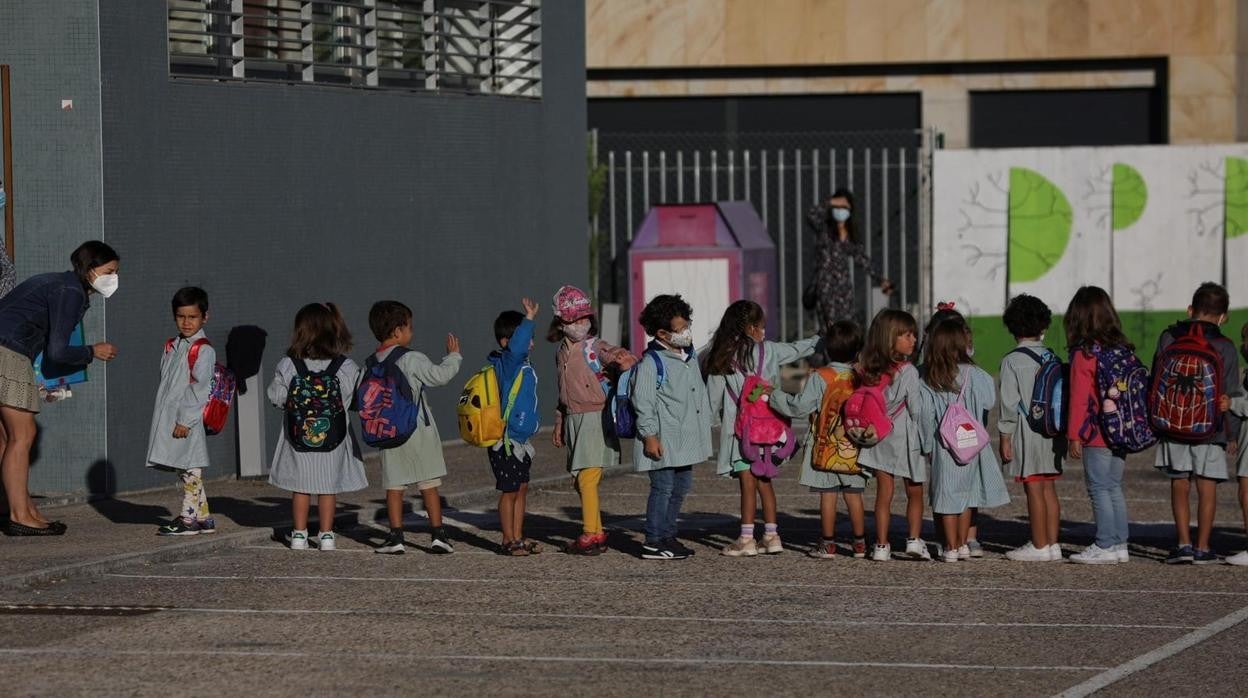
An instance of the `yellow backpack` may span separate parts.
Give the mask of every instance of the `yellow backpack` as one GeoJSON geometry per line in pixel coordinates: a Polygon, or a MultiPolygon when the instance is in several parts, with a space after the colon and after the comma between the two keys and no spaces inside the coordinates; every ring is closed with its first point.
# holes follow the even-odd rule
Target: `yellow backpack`
{"type": "Polygon", "coordinates": [[[493,446],[504,437],[509,413],[519,391],[521,382],[519,378],[513,381],[505,413],[500,403],[500,392],[497,375],[493,365],[487,365],[470,378],[461,394],[457,408],[457,414],[461,438],[470,445],[480,447],[493,446]]]}
{"type": "Polygon", "coordinates": [[[852,372],[841,372],[829,367],[817,369],[826,386],[821,406],[812,425],[812,468],[817,471],[847,474],[858,474],[861,470],[857,462],[858,449],[846,436],[841,417],[841,406],[854,391],[854,380],[852,372]]]}

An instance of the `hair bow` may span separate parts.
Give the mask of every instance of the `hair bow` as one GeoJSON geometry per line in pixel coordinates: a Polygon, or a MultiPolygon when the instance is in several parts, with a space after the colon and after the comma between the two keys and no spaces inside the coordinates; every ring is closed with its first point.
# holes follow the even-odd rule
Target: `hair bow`
{"type": "Polygon", "coordinates": [[[947,301],[938,303],[936,307],[938,311],[951,311],[955,309],[955,302],[951,301],[947,301]]]}

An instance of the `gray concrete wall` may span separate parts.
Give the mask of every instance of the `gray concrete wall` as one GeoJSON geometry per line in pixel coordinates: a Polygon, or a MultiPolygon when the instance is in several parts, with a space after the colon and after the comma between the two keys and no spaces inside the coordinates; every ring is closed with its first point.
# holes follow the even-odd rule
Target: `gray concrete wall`
{"type": "MultiPolygon", "coordinates": [[[[547,2],[543,12],[543,97],[539,100],[365,91],[304,85],[245,84],[169,79],[163,3],[112,3],[100,19],[104,236],[122,254],[121,289],[108,303],[108,336],[122,351],[110,367],[106,432],[112,487],[124,491],[170,483],[170,476],[143,467],[162,341],[174,332],[168,299],[182,284],[202,285],[212,297],[208,333],[222,349],[230,326],[256,324],[271,333],[264,369],[267,377],[287,345],[295,311],[306,302],[332,300],[342,305],[356,340],[355,358],[360,362],[377,344],[367,328],[367,310],[374,300],[397,297],[415,309],[415,348],[440,358],[448,330],[462,337],[466,360],[462,376],[428,396],[444,439],[457,436],[453,408],[463,382],[494,345],[491,324],[499,309],[517,307],[522,293],[543,301],[543,324],[549,320],[549,298],[560,284],[586,280],[584,24],[582,3],[547,2]]],[[[540,340],[534,358],[547,414],[554,408],[553,350],[540,340]]],[[[233,474],[236,462],[233,435],[212,437],[213,477],[233,474]]],[[[270,448],[278,434],[280,412],[273,408],[267,416],[270,448]]],[[[99,396],[85,395],[76,405],[101,405],[99,396]]],[[[47,443],[66,433],[49,425],[47,443]]]]}
{"type": "MultiPolygon", "coordinates": [[[[0,64],[10,64],[14,180],[5,184],[15,213],[15,259],[20,279],[41,272],[69,270],[69,255],[80,242],[102,236],[99,33],[95,0],[6,0],[0,3],[0,64]],[[72,111],[61,110],[62,99],[74,100],[72,111]]],[[[93,365],[88,383],[74,387],[74,398],[45,408],[37,420],[41,429],[31,473],[31,491],[45,493],[86,490],[88,473],[102,478],[102,468],[90,469],[106,455],[106,371],[93,365]]],[[[105,303],[96,296],[84,322],[87,341],[97,341],[104,336],[105,303]]]]}

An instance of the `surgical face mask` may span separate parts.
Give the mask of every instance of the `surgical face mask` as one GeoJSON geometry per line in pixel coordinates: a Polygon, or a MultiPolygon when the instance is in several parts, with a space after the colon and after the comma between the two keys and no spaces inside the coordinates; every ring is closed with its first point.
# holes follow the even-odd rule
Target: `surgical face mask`
{"type": "Polygon", "coordinates": [[[589,335],[590,327],[590,322],[586,319],[569,324],[563,325],[563,331],[566,337],[575,343],[583,340],[589,335]]]}
{"type": "Polygon", "coordinates": [[[91,286],[105,298],[108,298],[115,293],[119,285],[119,278],[117,273],[110,273],[108,274],[100,274],[91,282],[91,286]]]}
{"type": "Polygon", "coordinates": [[[849,208],[839,207],[834,207],[832,210],[832,217],[837,222],[846,222],[851,216],[851,211],[849,208]]]}
{"type": "Polygon", "coordinates": [[[672,346],[678,348],[687,348],[693,345],[693,337],[691,327],[688,326],[681,331],[676,333],[669,333],[669,337],[667,343],[672,346]]]}

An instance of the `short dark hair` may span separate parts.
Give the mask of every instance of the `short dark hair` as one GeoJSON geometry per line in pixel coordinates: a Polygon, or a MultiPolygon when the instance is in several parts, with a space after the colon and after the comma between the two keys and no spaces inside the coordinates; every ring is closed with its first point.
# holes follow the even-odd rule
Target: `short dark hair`
{"type": "Polygon", "coordinates": [[[114,261],[120,261],[120,256],[112,247],[101,241],[92,240],[83,243],[71,253],[70,261],[73,269],[84,287],[90,286],[87,277],[91,270],[114,261]]]}
{"type": "Polygon", "coordinates": [[[659,330],[671,331],[671,323],[674,318],[681,317],[691,321],[692,308],[680,295],[663,294],[655,297],[646,304],[639,316],[639,321],[645,331],[653,338],[659,330]]]}
{"type": "Polygon", "coordinates": [[[851,363],[855,361],[862,349],[864,342],[863,332],[861,326],[851,320],[841,320],[835,322],[827,328],[823,336],[823,345],[824,353],[828,361],[842,363],[851,363]]]}
{"type": "Polygon", "coordinates": [[[515,310],[507,310],[500,313],[494,321],[494,332],[496,340],[510,339],[525,318],[524,314],[515,310]]]}
{"type": "Polygon", "coordinates": [[[1051,324],[1052,313],[1049,307],[1039,298],[1026,294],[1019,294],[1009,301],[1003,315],[1003,323],[1014,338],[1029,337],[1037,337],[1044,333],[1051,324]]]}
{"type": "Polygon", "coordinates": [[[399,301],[389,300],[384,300],[374,303],[370,310],[368,320],[370,329],[377,340],[382,343],[389,338],[395,330],[409,324],[412,317],[412,313],[409,307],[399,301]]]}
{"type": "Polygon", "coordinates": [[[1201,284],[1195,292],[1191,302],[1192,310],[1194,315],[1219,316],[1227,313],[1229,309],[1229,295],[1227,291],[1222,285],[1212,282],[1206,282],[1201,284]]]}
{"type": "Polygon", "coordinates": [[[179,308],[189,306],[195,306],[199,309],[201,313],[207,313],[209,306],[208,294],[202,289],[198,287],[182,287],[174,295],[171,302],[172,312],[176,315],[179,308]]]}

